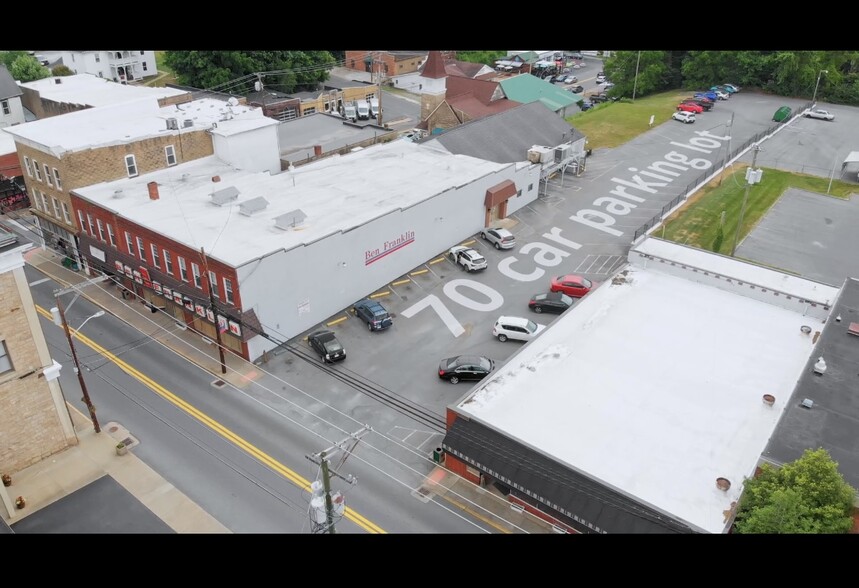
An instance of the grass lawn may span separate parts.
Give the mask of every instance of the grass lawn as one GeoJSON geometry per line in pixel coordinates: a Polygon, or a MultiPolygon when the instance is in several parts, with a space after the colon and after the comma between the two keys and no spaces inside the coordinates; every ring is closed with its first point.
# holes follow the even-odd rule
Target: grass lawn
{"type": "Polygon", "coordinates": [[[164,63],[165,51],[155,51],[156,67],[159,73],[158,76],[147,81],[145,85],[150,86],[163,87],[168,83],[176,84],[176,78],[174,72],[164,63]]]}
{"type": "MultiPolygon", "coordinates": [[[[662,227],[654,232],[654,236],[727,255],[731,253],[746,187],[745,172],[747,165],[727,169],[722,176],[721,187],[717,177],[688,200],[686,205],[665,220],[662,227]],[[725,216],[721,239],[719,238],[720,218],[724,210],[725,216]]],[[[746,236],[781,195],[790,187],[825,194],[829,185],[829,179],[766,168],[762,168],[763,174],[761,183],[751,186],[742,225],[738,239],[738,244],[746,236]]],[[[856,185],[834,180],[828,195],[840,198],[847,198],[856,191],[856,185]]]]}
{"type": "Polygon", "coordinates": [[[651,115],[654,115],[654,126],[669,120],[675,111],[680,99],[690,96],[693,92],[686,90],[672,91],[636,99],[636,102],[627,101],[600,103],[590,110],[579,112],[564,119],[588,138],[588,147],[594,149],[607,147],[612,148],[625,143],[648,130],[651,115]]]}

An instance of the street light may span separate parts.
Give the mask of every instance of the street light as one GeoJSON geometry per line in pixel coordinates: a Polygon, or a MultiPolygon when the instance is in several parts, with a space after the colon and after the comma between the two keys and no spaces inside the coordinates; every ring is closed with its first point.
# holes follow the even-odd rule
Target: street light
{"type": "Polygon", "coordinates": [[[828,70],[820,70],[817,79],[813,96],[812,101],[812,105],[813,107],[816,103],[816,96],[822,74],[828,74],[828,70]]]}
{"type": "MultiPolygon", "coordinates": [[[[99,423],[96,416],[96,410],[89,396],[88,391],[82,373],[73,342],[72,334],[67,323],[60,297],[58,292],[56,296],[57,303],[57,307],[51,309],[55,324],[64,328],[71,351],[75,369],[83,395],[82,399],[87,407],[96,433],[101,431],[99,423]]],[[[76,334],[90,319],[99,317],[105,314],[104,310],[100,310],[87,318],[83,322],[74,332],[76,334]]]]}

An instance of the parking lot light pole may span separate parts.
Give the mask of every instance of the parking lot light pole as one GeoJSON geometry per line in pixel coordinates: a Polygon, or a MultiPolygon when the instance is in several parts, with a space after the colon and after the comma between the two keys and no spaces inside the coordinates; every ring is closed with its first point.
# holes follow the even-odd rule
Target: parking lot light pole
{"type": "Polygon", "coordinates": [[[812,100],[812,105],[813,107],[816,103],[816,97],[820,81],[822,74],[828,74],[828,70],[820,70],[820,71],[818,75],[812,100]]]}
{"type": "MultiPolygon", "coordinates": [[[[747,203],[750,187],[752,183],[750,178],[748,178],[746,187],[735,234],[734,241],[731,252],[731,257],[734,257],[738,242],[739,235],[741,228],[747,203]]],[[[754,151],[753,160],[750,168],[753,172],[756,161],[756,157],[760,149],[759,144],[755,144],[754,151]]]]}

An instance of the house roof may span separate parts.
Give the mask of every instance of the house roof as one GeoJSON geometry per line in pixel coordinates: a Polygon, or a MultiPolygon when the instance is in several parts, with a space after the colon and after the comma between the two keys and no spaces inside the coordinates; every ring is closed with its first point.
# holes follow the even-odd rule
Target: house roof
{"type": "Polygon", "coordinates": [[[487,106],[494,100],[505,98],[505,95],[500,87],[498,82],[487,80],[479,80],[463,77],[455,76],[447,77],[446,84],[446,99],[451,99],[461,95],[470,94],[487,106]]]}
{"type": "Polygon", "coordinates": [[[381,135],[387,132],[374,125],[366,125],[362,126],[343,124],[343,119],[338,116],[330,115],[323,113],[318,113],[300,117],[293,120],[283,122],[278,129],[280,153],[281,157],[297,164],[302,160],[314,156],[314,146],[320,145],[324,154],[350,145],[354,145],[381,135]]]}
{"type": "Polygon", "coordinates": [[[121,84],[89,74],[77,74],[72,76],[50,77],[21,84],[21,87],[38,91],[41,98],[56,102],[78,104],[94,107],[120,103],[148,97],[161,98],[178,96],[188,93],[184,90],[167,87],[153,87],[121,84]]]}
{"type": "Polygon", "coordinates": [[[485,68],[491,70],[485,73],[494,75],[496,72],[491,68],[481,63],[476,63],[456,60],[445,63],[445,71],[450,76],[457,76],[461,77],[474,78],[485,68]]]}
{"type": "Polygon", "coordinates": [[[445,64],[440,51],[430,51],[426,61],[421,69],[421,76],[426,78],[437,79],[444,78],[448,75],[445,70],[445,64]]]}
{"type": "Polygon", "coordinates": [[[225,134],[249,130],[249,127],[274,126],[279,122],[264,116],[260,108],[207,98],[161,108],[153,97],[133,101],[77,111],[6,128],[6,132],[20,140],[60,157],[66,152],[128,143],[153,137],[193,130],[210,129],[217,123],[218,131],[225,134]],[[166,121],[171,118],[177,119],[178,130],[168,130],[166,121]],[[185,121],[190,121],[190,126],[185,126],[185,121]]]}
{"type": "Polygon", "coordinates": [[[511,60],[515,60],[517,59],[525,63],[534,63],[539,59],[539,55],[533,51],[523,51],[521,52],[515,52],[507,57],[511,60]]]}
{"type": "Polygon", "coordinates": [[[334,156],[274,175],[235,169],[214,156],[208,157],[136,177],[98,184],[73,191],[79,196],[170,239],[196,249],[204,247],[209,255],[234,267],[242,266],[273,252],[301,247],[338,232],[351,230],[396,210],[407,208],[436,195],[505,169],[510,164],[499,164],[465,156],[438,152],[407,141],[397,140],[342,156],[334,156]],[[275,226],[275,218],[299,209],[307,216],[300,230],[283,230],[275,226]],[[238,200],[223,206],[214,206],[211,196],[214,190],[235,187],[239,193],[238,200]],[[242,203],[261,196],[269,202],[264,209],[250,216],[240,213],[242,203]],[[148,195],[149,182],[158,182],[160,198],[153,201],[148,195]],[[219,176],[221,181],[213,185],[213,176],[219,176]],[[118,189],[122,197],[115,197],[118,189]]]}
{"type": "Polygon", "coordinates": [[[509,99],[524,103],[528,103],[539,100],[555,113],[565,107],[575,104],[583,100],[581,96],[565,90],[535,76],[528,74],[521,74],[516,76],[503,79],[499,82],[504,92],[509,99]]]}
{"type": "Polygon", "coordinates": [[[478,119],[515,108],[520,103],[504,99],[497,100],[487,104],[477,98],[473,95],[469,93],[447,99],[447,102],[451,107],[463,112],[473,119],[478,119]]]}
{"type": "MultiPolygon", "coordinates": [[[[631,266],[578,301],[573,309],[551,323],[540,336],[520,349],[451,409],[511,437],[552,459],[699,530],[720,534],[726,527],[725,513],[740,496],[744,478],[751,475],[785,408],[785,403],[768,406],[761,400],[763,392],[792,389],[814,351],[812,340],[799,332],[811,320],[797,302],[796,310],[778,305],[785,297],[766,294],[771,303],[744,294],[749,285],[704,282],[702,270],[730,276],[753,264],[670,243],[660,250],[670,261],[673,248],[693,265],[658,262],[636,254],[631,266]],[[734,482],[726,492],[716,489],[719,476],[734,482]]],[[[792,282],[794,297],[814,287],[792,282]]]]}
{"type": "Polygon", "coordinates": [[[447,151],[502,163],[523,161],[527,160],[527,151],[535,145],[554,146],[580,139],[583,135],[538,101],[528,104],[521,104],[513,102],[514,108],[457,126],[431,138],[426,144],[431,145],[435,143],[441,144],[447,151]]]}
{"type": "Polygon", "coordinates": [[[765,457],[780,464],[793,461],[801,457],[805,449],[825,448],[839,465],[839,471],[853,488],[859,488],[859,408],[856,395],[857,390],[856,377],[859,372],[859,336],[847,334],[851,323],[859,323],[859,280],[849,277],[844,283],[827,321],[821,328],[819,321],[806,321],[814,330],[804,337],[810,338],[820,331],[814,352],[805,365],[795,389],[772,389],[777,405],[784,405],[784,414],[764,453],[765,457]],[[813,373],[813,365],[822,357],[826,365],[824,375],[813,373]],[[800,406],[806,398],[813,402],[811,409],[800,406]]]}
{"type": "Polygon", "coordinates": [[[0,99],[6,99],[16,97],[22,95],[22,91],[4,64],[0,64],[0,99]]]}

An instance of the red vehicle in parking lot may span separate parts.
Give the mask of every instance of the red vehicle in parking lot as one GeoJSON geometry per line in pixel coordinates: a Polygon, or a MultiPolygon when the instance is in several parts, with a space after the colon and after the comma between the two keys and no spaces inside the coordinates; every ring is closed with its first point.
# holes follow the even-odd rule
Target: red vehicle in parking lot
{"type": "Polygon", "coordinates": [[[703,112],[704,108],[698,104],[687,102],[682,102],[677,106],[677,110],[680,111],[692,112],[696,114],[703,112]]]}
{"type": "Polygon", "coordinates": [[[573,298],[581,298],[594,288],[597,284],[581,276],[570,274],[555,277],[551,281],[550,292],[562,292],[573,298]]]}

